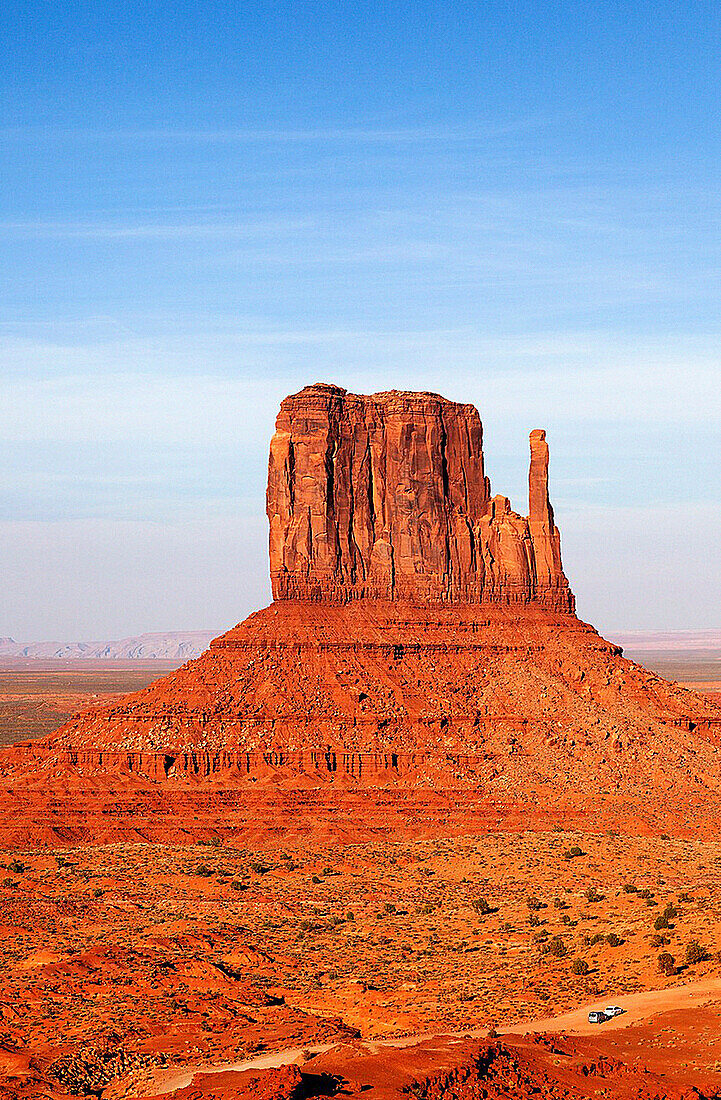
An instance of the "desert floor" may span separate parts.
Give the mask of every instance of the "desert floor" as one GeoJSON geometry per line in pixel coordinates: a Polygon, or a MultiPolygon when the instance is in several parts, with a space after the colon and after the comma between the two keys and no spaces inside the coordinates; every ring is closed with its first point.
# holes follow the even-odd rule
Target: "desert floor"
{"type": "Polygon", "coordinates": [[[44,736],[54,731],[72,716],[85,708],[123,694],[139,690],[171,669],[177,667],[177,663],[162,661],[45,661],[37,660],[7,660],[0,663],[0,746],[44,736]]]}
{"type": "Polygon", "coordinates": [[[530,832],[356,844],[321,844],[281,850],[253,850],[208,844],[186,847],[134,844],[3,853],[1,888],[2,1018],[5,1040],[19,1037],[48,1066],[111,1041],[125,1056],[122,1066],[199,1063],[248,1057],[261,1050],[300,1046],[356,1035],[369,1038],[507,1028],[527,1020],[546,1019],[587,1004],[620,1003],[645,991],[721,980],[721,843],[598,833],[530,832]],[[664,951],[674,956],[674,973],[663,976],[657,960],[664,951]],[[686,949],[696,941],[704,958],[687,962],[686,949]]]}
{"type": "MultiPolygon", "coordinates": [[[[721,839],[643,828],[631,816],[608,822],[593,813],[592,792],[580,829],[568,819],[554,827],[541,806],[524,821],[490,816],[483,826],[460,805],[446,819],[422,799],[377,806],[365,817],[372,796],[348,793],[349,814],[335,821],[332,801],[316,803],[317,821],[300,831],[281,821],[249,838],[249,830],[214,829],[226,810],[221,802],[203,825],[204,810],[184,794],[183,815],[199,828],[168,830],[168,842],[99,843],[96,819],[88,818],[84,843],[40,835],[32,846],[6,840],[0,864],[0,1096],[148,1096],[176,1087],[198,1097],[208,1092],[201,1070],[263,1058],[268,1066],[307,1059],[315,1048],[319,1075],[348,1063],[408,1049],[403,1067],[456,1057],[456,1047],[430,1048],[422,1036],[489,1034],[528,1045],[527,1033],[539,1030],[575,1035],[572,1058],[612,1058],[644,1074],[649,1067],[666,1081],[658,1096],[692,1084],[712,1096],[721,1090],[721,839]],[[619,1003],[627,1014],[596,1029],[587,1024],[587,1010],[619,1003]],[[664,953],[673,957],[664,974],[658,960],[664,953]],[[404,826],[395,830],[390,808],[404,826]]],[[[75,670],[2,674],[2,705],[114,694],[153,678],[158,669],[75,670]]],[[[237,1073],[209,1075],[221,1085],[219,1096],[242,1094],[237,1073]]],[[[137,794],[128,813],[141,814],[156,796],[137,794]]],[[[252,794],[226,792],[225,798],[252,798],[252,794]]]]}

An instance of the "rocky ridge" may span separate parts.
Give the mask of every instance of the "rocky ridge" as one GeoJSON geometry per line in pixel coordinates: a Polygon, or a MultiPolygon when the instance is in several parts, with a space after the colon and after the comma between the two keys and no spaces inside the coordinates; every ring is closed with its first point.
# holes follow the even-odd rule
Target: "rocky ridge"
{"type": "Polygon", "coordinates": [[[0,638],[0,660],[138,660],[169,660],[186,661],[200,655],[214,637],[211,631],[186,631],[182,632],[153,632],[111,641],[81,642],[18,642],[9,637],[0,638]]]}

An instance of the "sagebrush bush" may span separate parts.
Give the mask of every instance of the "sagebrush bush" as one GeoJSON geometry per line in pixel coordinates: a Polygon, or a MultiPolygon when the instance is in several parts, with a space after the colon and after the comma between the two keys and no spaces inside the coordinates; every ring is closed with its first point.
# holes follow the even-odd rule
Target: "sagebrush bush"
{"type": "Polygon", "coordinates": [[[708,958],[708,952],[695,940],[691,940],[688,944],[685,951],[685,959],[687,964],[694,965],[703,961],[708,958]]]}
{"type": "Polygon", "coordinates": [[[669,976],[673,975],[675,972],[675,959],[670,953],[665,952],[658,956],[658,963],[659,969],[664,975],[669,976]]]}

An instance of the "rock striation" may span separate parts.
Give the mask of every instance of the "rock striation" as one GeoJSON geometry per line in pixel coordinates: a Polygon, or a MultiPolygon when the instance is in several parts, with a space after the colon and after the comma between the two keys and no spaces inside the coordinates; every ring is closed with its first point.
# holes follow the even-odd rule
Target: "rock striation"
{"type": "Polygon", "coordinates": [[[560,542],[548,493],[548,448],[543,430],[530,433],[529,517],[515,514],[505,497],[493,497],[484,471],[481,422],[475,409],[432,394],[383,393],[363,398],[332,386],[314,385],[283,401],[271,446],[268,485],[271,571],[275,602],[213,641],[205,653],[142,691],[81,713],[50,737],[0,759],[0,763],[38,776],[55,767],[85,776],[111,772],[154,784],[188,780],[312,784],[333,780],[376,787],[398,784],[504,791],[580,804],[589,788],[643,798],[649,790],[713,791],[717,787],[721,708],[645,671],[574,615],[574,600],[561,566],[560,542]]]}
{"type": "Polygon", "coordinates": [[[562,568],[559,536],[548,494],[548,448],[543,430],[532,431],[528,518],[516,514],[505,496],[493,496],[484,468],[482,423],[473,405],[455,403],[435,394],[392,391],[363,397],[335,386],[315,384],[283,400],[270,449],[267,500],[271,578],[274,598],[343,603],[353,599],[520,604],[532,602],[556,611],[573,612],[575,602],[562,568]]]}

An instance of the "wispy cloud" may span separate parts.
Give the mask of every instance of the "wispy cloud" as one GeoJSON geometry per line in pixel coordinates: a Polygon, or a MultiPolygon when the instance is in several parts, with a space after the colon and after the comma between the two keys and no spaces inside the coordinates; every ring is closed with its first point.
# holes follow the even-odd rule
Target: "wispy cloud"
{"type": "Polygon", "coordinates": [[[23,222],[10,221],[0,222],[0,236],[22,239],[51,239],[111,241],[122,240],[214,241],[229,242],[242,240],[266,242],[270,238],[279,234],[288,235],[312,228],[316,222],[312,219],[284,218],[278,220],[237,222],[227,221],[219,223],[197,222],[193,223],[173,222],[160,223],[140,222],[121,224],[110,222],[79,222],[45,221],[23,222]]]}
{"type": "Polygon", "coordinates": [[[397,388],[442,390],[491,410],[495,420],[514,424],[579,422],[721,424],[721,391],[718,385],[718,355],[714,339],[622,343],[607,334],[523,334],[516,337],[488,338],[473,330],[374,332],[346,330],[248,330],[226,331],[203,337],[181,333],[100,341],[96,343],[4,338],[0,351],[8,368],[0,381],[0,403],[5,411],[5,440],[59,439],[82,440],[141,438],[169,442],[200,437],[211,425],[215,438],[266,438],[279,399],[288,391],[319,379],[372,389],[387,388],[390,379],[397,388]]]}
{"type": "Polygon", "coordinates": [[[414,127],[375,125],[282,128],[193,128],[161,127],[116,129],[47,127],[6,127],[0,131],[0,140],[99,142],[137,142],[195,144],[313,144],[333,142],[344,144],[376,144],[475,143],[546,128],[563,122],[564,115],[539,113],[511,119],[505,122],[494,121],[478,122],[470,126],[426,126],[414,127]]]}

